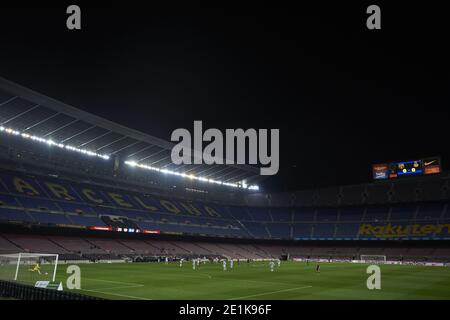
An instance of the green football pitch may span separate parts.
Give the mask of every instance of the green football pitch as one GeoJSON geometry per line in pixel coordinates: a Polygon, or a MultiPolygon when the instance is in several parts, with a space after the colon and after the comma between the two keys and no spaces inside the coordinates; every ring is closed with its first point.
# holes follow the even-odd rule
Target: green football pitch
{"type": "MultiPolygon", "coordinates": [[[[181,268],[178,263],[131,263],[109,264],[80,264],[81,272],[81,293],[109,299],[132,299],[136,300],[181,299],[195,300],[218,299],[242,300],[249,299],[399,299],[450,299],[450,267],[432,267],[400,265],[381,265],[381,290],[368,290],[366,283],[369,276],[366,272],[367,265],[343,263],[322,263],[320,273],[315,273],[315,264],[302,262],[284,262],[271,273],[268,262],[259,262],[235,264],[234,270],[222,271],[222,264],[209,263],[201,265],[199,269],[193,271],[191,263],[185,262],[181,268]]],[[[57,280],[67,283],[66,265],[60,265],[58,269],[57,280]]]]}

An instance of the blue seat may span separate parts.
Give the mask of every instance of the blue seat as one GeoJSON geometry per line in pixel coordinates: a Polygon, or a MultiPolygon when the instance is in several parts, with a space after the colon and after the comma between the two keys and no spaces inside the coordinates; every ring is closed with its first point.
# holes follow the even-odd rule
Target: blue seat
{"type": "Polygon", "coordinates": [[[420,205],[417,213],[416,220],[423,220],[436,219],[441,217],[441,216],[444,212],[444,204],[440,203],[434,204],[435,203],[431,204],[428,204],[420,205]]]}
{"type": "Polygon", "coordinates": [[[272,238],[281,239],[290,239],[291,233],[291,225],[288,223],[268,223],[267,227],[272,238]]]}
{"type": "Polygon", "coordinates": [[[386,221],[388,217],[388,213],[389,209],[388,207],[368,207],[364,219],[364,221],[369,221],[373,222],[382,221],[386,221]]]}
{"type": "Polygon", "coordinates": [[[271,210],[271,214],[274,222],[291,222],[292,220],[292,209],[288,208],[272,208],[271,210]]]}
{"type": "Polygon", "coordinates": [[[230,213],[232,217],[238,220],[242,220],[251,221],[253,220],[251,216],[249,216],[247,212],[247,208],[243,207],[231,206],[228,207],[230,213]]]}
{"type": "Polygon", "coordinates": [[[255,221],[263,221],[265,222],[272,221],[272,219],[268,208],[258,207],[253,207],[248,210],[250,215],[253,219],[255,221]]]}
{"type": "Polygon", "coordinates": [[[332,222],[337,221],[338,211],[337,209],[333,208],[325,208],[321,209],[318,209],[317,214],[317,221],[328,221],[332,222]]]}
{"type": "Polygon", "coordinates": [[[293,236],[294,238],[307,239],[311,239],[312,225],[311,223],[295,223],[293,226],[293,236]]]}
{"type": "Polygon", "coordinates": [[[0,220],[7,221],[28,222],[34,222],[34,219],[28,214],[25,211],[21,210],[9,209],[0,207],[0,220]]]}
{"type": "Polygon", "coordinates": [[[39,223],[52,224],[71,224],[71,222],[66,216],[62,214],[52,213],[40,213],[34,212],[29,214],[39,223]]]}
{"type": "Polygon", "coordinates": [[[51,200],[35,198],[18,196],[16,198],[19,203],[25,208],[30,209],[41,210],[43,209],[51,211],[60,211],[60,208],[51,200]]]}
{"type": "Polygon", "coordinates": [[[359,223],[339,223],[337,224],[336,225],[336,233],[335,238],[344,238],[355,239],[357,238],[360,225],[359,223]]]}
{"type": "Polygon", "coordinates": [[[91,206],[84,204],[61,201],[57,202],[58,206],[65,212],[70,213],[77,213],[82,212],[88,214],[95,214],[95,213],[91,206]]]}
{"type": "Polygon", "coordinates": [[[390,216],[390,221],[405,220],[412,220],[414,217],[415,213],[417,209],[417,206],[396,206],[392,208],[390,216]]]}
{"type": "Polygon", "coordinates": [[[339,221],[344,222],[354,222],[361,221],[363,216],[363,208],[342,208],[340,211],[339,217],[339,221]]]}
{"type": "Polygon", "coordinates": [[[15,207],[22,207],[17,201],[14,196],[5,194],[0,194],[0,203],[3,205],[15,207]]]}
{"type": "Polygon", "coordinates": [[[249,232],[253,237],[258,238],[266,239],[270,238],[269,233],[268,235],[267,231],[265,227],[265,224],[261,223],[253,222],[245,222],[244,224],[246,228],[247,228],[249,232]]]}
{"type": "Polygon", "coordinates": [[[78,215],[78,216],[73,215],[69,215],[68,218],[72,223],[76,225],[87,226],[105,226],[105,224],[100,218],[96,217],[86,216],[82,216],[78,215]]]}
{"type": "Polygon", "coordinates": [[[316,223],[313,228],[312,240],[313,239],[325,239],[334,238],[335,230],[335,224],[325,223],[316,223]]]}
{"type": "Polygon", "coordinates": [[[293,218],[295,222],[303,221],[307,222],[306,221],[310,222],[314,220],[315,209],[309,208],[294,208],[294,216],[293,218]]]}

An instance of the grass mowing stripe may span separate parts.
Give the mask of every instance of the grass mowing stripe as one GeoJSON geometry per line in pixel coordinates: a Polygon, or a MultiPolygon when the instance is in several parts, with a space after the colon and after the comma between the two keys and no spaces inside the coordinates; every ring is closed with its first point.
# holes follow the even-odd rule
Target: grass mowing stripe
{"type": "Polygon", "coordinates": [[[144,285],[135,285],[131,286],[120,286],[110,287],[94,289],[89,289],[95,291],[102,290],[106,290],[123,289],[136,288],[140,287],[144,287],[144,285]]]}
{"type": "Polygon", "coordinates": [[[115,296],[128,298],[140,300],[152,300],[152,299],[140,297],[128,295],[119,294],[115,293],[100,291],[101,290],[96,290],[80,289],[80,290],[89,292],[100,293],[106,295],[110,295],[115,296]]]}
{"type": "Polygon", "coordinates": [[[94,281],[103,282],[114,283],[128,285],[143,285],[141,284],[135,283],[123,282],[107,280],[99,279],[90,278],[82,277],[83,280],[87,280],[94,281]]]}
{"type": "Polygon", "coordinates": [[[310,288],[313,286],[302,286],[304,287],[300,287],[287,289],[275,291],[262,293],[258,294],[250,295],[242,297],[232,298],[228,300],[236,300],[245,299],[249,298],[256,297],[278,293],[291,291],[303,289],[310,288]]]}

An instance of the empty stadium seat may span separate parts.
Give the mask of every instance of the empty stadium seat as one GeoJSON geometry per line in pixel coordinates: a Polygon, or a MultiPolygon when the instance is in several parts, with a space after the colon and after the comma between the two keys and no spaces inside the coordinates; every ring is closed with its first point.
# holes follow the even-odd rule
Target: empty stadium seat
{"type": "MultiPolygon", "coordinates": [[[[401,196],[419,188],[423,188],[423,184],[402,182],[402,184],[385,183],[368,185],[365,190],[362,186],[355,186],[314,190],[306,190],[293,193],[273,194],[248,194],[246,203],[257,202],[265,205],[251,206],[225,205],[217,203],[210,203],[199,200],[192,201],[168,197],[162,197],[125,189],[104,186],[108,182],[100,180],[95,185],[85,181],[80,183],[64,179],[35,175],[29,175],[1,169],[0,174],[0,221],[6,223],[11,221],[45,225],[76,225],[82,227],[106,226],[135,228],[157,232],[222,237],[278,239],[370,239],[383,237],[369,230],[378,227],[382,228],[391,223],[406,227],[415,223],[442,224],[450,220],[448,204],[444,202],[410,204],[390,203],[399,200],[411,199],[401,196]],[[359,226],[366,228],[362,237],[358,235],[359,226]],[[345,193],[354,200],[345,200],[345,193]],[[366,204],[360,204],[366,194],[366,204]],[[345,203],[356,203],[352,206],[346,206],[345,203]]],[[[437,233],[427,232],[422,238],[434,237],[441,240],[447,237],[446,228],[437,233]]],[[[420,233],[416,233],[413,238],[420,238],[420,233]]],[[[444,185],[440,180],[439,187],[444,185]]]]}

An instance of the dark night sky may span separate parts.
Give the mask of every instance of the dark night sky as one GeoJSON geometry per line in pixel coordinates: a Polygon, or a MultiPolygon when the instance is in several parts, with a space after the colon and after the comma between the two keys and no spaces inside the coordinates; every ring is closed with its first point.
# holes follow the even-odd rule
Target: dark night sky
{"type": "Polygon", "coordinates": [[[281,166],[279,174],[267,180],[266,187],[281,190],[364,182],[371,180],[370,165],[374,163],[440,155],[447,170],[450,157],[448,145],[449,131],[448,109],[450,105],[448,31],[444,8],[406,5],[397,7],[382,5],[382,30],[368,31],[365,26],[367,4],[301,6],[283,8],[240,7],[212,8],[174,8],[144,7],[138,1],[120,5],[78,3],[82,10],[82,31],[68,31],[65,26],[67,2],[57,5],[32,7],[22,4],[7,8],[2,2],[0,14],[0,75],[37,91],[108,119],[164,139],[170,139],[171,131],[180,127],[191,128],[194,120],[203,120],[205,127],[226,128],[280,128],[281,142],[281,166]]]}

